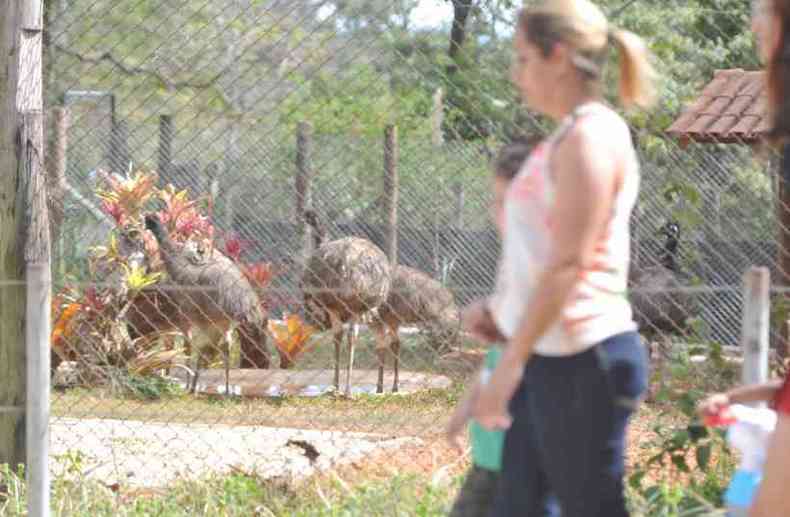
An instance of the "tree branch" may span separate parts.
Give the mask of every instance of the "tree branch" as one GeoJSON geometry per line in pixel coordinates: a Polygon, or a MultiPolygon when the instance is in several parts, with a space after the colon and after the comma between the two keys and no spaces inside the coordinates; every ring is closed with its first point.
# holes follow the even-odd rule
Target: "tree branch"
{"type": "Polygon", "coordinates": [[[216,74],[208,80],[203,82],[179,81],[173,81],[155,70],[142,67],[131,67],[114,57],[111,53],[106,51],[100,54],[96,57],[87,56],[64,47],[56,43],[53,47],[60,52],[76,59],[82,63],[95,64],[100,64],[105,61],[124,74],[130,76],[142,75],[150,77],[158,81],[168,89],[174,90],[185,88],[200,90],[212,89],[221,97],[224,104],[228,107],[232,107],[233,104],[222,89],[217,83],[222,75],[222,71],[216,74]]]}

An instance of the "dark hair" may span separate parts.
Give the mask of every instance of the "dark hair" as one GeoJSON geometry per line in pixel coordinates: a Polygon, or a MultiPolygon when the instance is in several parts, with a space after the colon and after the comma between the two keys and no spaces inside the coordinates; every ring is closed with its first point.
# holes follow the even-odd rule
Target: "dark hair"
{"type": "Polygon", "coordinates": [[[523,136],[515,139],[509,143],[502,146],[495,157],[493,167],[495,176],[510,181],[517,175],[521,167],[528,156],[540,140],[540,137],[534,136],[523,136]]]}
{"type": "Polygon", "coordinates": [[[771,57],[767,67],[767,85],[770,115],[772,119],[772,127],[768,134],[769,140],[776,144],[787,143],[790,139],[790,94],[786,93],[790,85],[790,0],[773,0],[773,13],[779,20],[779,38],[777,50],[771,57]]]}

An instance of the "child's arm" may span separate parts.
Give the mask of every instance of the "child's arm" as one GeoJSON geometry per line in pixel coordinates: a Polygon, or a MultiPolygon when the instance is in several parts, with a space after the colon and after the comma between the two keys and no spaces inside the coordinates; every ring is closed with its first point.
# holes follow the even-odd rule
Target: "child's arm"
{"type": "Polygon", "coordinates": [[[782,385],[782,380],[777,379],[757,384],[736,387],[726,392],[713,394],[700,403],[699,412],[703,415],[711,415],[716,414],[725,406],[732,404],[743,404],[755,402],[770,401],[775,395],[782,385]]]}
{"type": "Polygon", "coordinates": [[[474,377],[472,384],[468,387],[456,406],[447,425],[445,432],[445,437],[451,445],[460,450],[460,444],[458,440],[459,435],[464,429],[471,416],[473,406],[480,392],[481,374],[479,370],[474,377]]]}

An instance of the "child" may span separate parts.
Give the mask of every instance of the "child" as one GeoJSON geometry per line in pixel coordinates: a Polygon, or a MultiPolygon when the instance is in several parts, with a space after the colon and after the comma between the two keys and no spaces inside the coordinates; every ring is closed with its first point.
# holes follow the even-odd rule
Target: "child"
{"type": "MultiPolygon", "coordinates": [[[[490,510],[497,488],[504,437],[504,431],[488,431],[472,420],[469,425],[473,464],[468,473],[451,512],[450,517],[485,516],[490,510]]],[[[482,384],[486,383],[487,379],[499,360],[504,339],[494,324],[487,307],[480,305],[469,308],[487,313],[481,319],[487,322],[482,325],[476,325],[471,331],[476,337],[493,344],[485,357],[483,366],[462,398],[451,417],[446,432],[447,440],[459,449],[458,436],[470,418],[472,408],[482,384]]],[[[506,192],[511,180],[516,176],[535,143],[533,139],[523,138],[514,141],[502,147],[496,158],[494,165],[492,217],[501,236],[504,232],[504,201],[506,192]]]]}

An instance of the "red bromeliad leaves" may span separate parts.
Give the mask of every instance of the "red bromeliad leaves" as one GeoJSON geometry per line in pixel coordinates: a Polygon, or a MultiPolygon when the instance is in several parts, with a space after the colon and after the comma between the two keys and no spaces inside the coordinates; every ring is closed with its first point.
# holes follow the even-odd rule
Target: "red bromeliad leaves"
{"type": "Polygon", "coordinates": [[[84,301],[82,305],[87,310],[98,312],[102,312],[106,305],[99,295],[95,287],[91,286],[85,289],[83,297],[84,301]]]}
{"type": "Polygon", "coordinates": [[[207,217],[200,214],[193,208],[182,213],[175,223],[174,228],[177,240],[181,238],[185,240],[194,237],[210,237],[213,233],[213,229],[207,217]]]}
{"type": "Polygon", "coordinates": [[[260,263],[246,264],[242,264],[241,267],[243,272],[247,278],[255,288],[262,289],[268,286],[271,282],[275,274],[275,269],[271,263],[265,262],[258,262],[260,263]]]}
{"type": "Polygon", "coordinates": [[[237,238],[233,238],[229,239],[226,239],[224,243],[224,251],[226,255],[236,262],[240,261],[240,257],[242,250],[242,246],[241,241],[237,238]]]}
{"type": "Polygon", "coordinates": [[[224,253],[229,257],[236,262],[240,262],[241,253],[253,247],[253,243],[251,241],[243,239],[235,234],[230,234],[224,238],[224,253]]]}
{"type": "Polygon", "coordinates": [[[167,228],[172,238],[177,241],[183,241],[194,238],[211,240],[213,236],[213,227],[207,217],[202,215],[196,208],[198,200],[189,200],[187,190],[176,191],[173,185],[169,184],[158,193],[160,198],[165,204],[165,208],[158,213],[160,219],[167,228]]]}
{"type": "Polygon", "coordinates": [[[155,193],[156,174],[137,171],[130,177],[125,177],[115,174],[109,174],[104,171],[99,171],[99,174],[109,186],[109,190],[97,189],[96,194],[102,201],[102,209],[120,225],[130,220],[139,220],[145,206],[155,193]]]}
{"type": "Polygon", "coordinates": [[[102,210],[108,215],[111,216],[118,226],[122,226],[125,222],[126,217],[121,207],[118,202],[112,201],[106,199],[102,201],[101,206],[102,210]]]}

